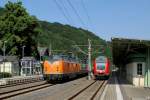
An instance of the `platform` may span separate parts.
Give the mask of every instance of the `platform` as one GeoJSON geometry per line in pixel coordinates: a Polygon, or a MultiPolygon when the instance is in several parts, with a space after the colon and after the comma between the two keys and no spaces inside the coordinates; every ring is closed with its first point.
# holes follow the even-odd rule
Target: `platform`
{"type": "Polygon", "coordinates": [[[109,80],[107,86],[106,86],[104,91],[102,95],[100,100],[150,100],[150,88],[148,88],[136,87],[129,83],[129,82],[122,78],[117,78],[115,74],[113,74],[109,80]]]}
{"type": "Polygon", "coordinates": [[[120,88],[123,95],[125,99],[123,100],[150,100],[150,88],[146,87],[145,88],[143,87],[137,87],[131,84],[127,81],[122,79],[122,78],[117,79],[119,80],[120,88]]]}

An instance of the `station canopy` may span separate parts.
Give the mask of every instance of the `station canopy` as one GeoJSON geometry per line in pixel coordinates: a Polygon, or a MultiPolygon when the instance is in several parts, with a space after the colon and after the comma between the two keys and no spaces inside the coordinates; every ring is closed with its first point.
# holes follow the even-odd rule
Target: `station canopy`
{"type": "Polygon", "coordinates": [[[117,66],[123,65],[127,63],[127,59],[130,55],[135,54],[135,55],[138,54],[143,54],[145,55],[147,51],[147,48],[150,47],[150,41],[146,40],[129,39],[121,38],[112,38],[112,49],[113,63],[117,66]]]}

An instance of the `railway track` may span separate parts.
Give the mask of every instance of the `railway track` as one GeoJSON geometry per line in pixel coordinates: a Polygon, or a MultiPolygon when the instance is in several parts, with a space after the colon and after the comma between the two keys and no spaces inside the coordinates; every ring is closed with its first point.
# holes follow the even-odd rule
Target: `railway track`
{"type": "Polygon", "coordinates": [[[20,83],[19,82],[17,83],[12,84],[2,85],[1,84],[0,89],[4,88],[8,88],[9,87],[22,85],[31,83],[42,82],[44,80],[33,81],[35,80],[31,81],[28,81],[20,83]]]}
{"type": "Polygon", "coordinates": [[[12,98],[19,99],[23,98],[24,100],[25,98],[30,100],[30,98],[35,99],[40,99],[40,97],[37,97],[33,95],[32,94],[31,96],[32,92],[38,94],[45,94],[45,90],[46,91],[51,95],[45,95],[45,98],[41,98],[41,99],[50,100],[48,99],[54,100],[99,100],[102,93],[107,83],[107,81],[102,81],[96,80],[98,81],[93,80],[89,81],[85,79],[79,81],[68,83],[63,84],[59,84],[58,86],[51,87],[52,90],[54,89],[56,91],[52,91],[45,88],[48,87],[53,86],[53,84],[49,84],[45,83],[38,85],[26,88],[18,89],[16,90],[3,93],[0,93],[0,100],[3,99],[8,99],[12,97],[12,98]],[[23,95],[21,94],[25,94],[25,95],[23,95]],[[36,91],[39,90],[41,91],[36,91]],[[28,94],[27,94],[24,93],[28,93],[28,94]],[[29,93],[27,92],[31,92],[29,93]],[[19,97],[21,96],[21,98],[19,97]],[[41,89],[43,90],[40,90],[41,89]],[[51,92],[48,92],[49,91],[51,92]],[[61,99],[60,98],[61,96],[61,99]]]}
{"type": "Polygon", "coordinates": [[[39,75],[37,76],[33,76],[19,77],[7,78],[0,80],[0,89],[14,86],[26,84],[37,82],[44,81],[43,76],[39,75]]]}
{"type": "Polygon", "coordinates": [[[81,90],[76,93],[67,99],[70,100],[94,100],[101,95],[107,83],[107,81],[95,81],[93,82],[81,90]]]}
{"type": "Polygon", "coordinates": [[[44,83],[42,84],[32,86],[19,89],[6,92],[2,93],[0,93],[0,100],[5,99],[16,96],[30,92],[31,92],[42,89],[48,87],[55,85],[53,84],[44,83]]]}

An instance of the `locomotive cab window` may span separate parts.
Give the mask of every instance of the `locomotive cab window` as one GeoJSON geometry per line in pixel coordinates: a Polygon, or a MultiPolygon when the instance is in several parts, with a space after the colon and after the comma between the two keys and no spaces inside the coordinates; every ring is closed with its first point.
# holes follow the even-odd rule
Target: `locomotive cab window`
{"type": "Polygon", "coordinates": [[[142,75],[142,63],[138,63],[137,66],[137,75],[142,75]]]}

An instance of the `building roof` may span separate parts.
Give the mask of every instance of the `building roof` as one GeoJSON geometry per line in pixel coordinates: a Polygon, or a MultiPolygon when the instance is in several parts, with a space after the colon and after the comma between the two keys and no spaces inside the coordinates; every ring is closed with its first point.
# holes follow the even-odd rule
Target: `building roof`
{"type": "MultiPolygon", "coordinates": [[[[6,62],[7,61],[11,62],[18,61],[19,60],[17,56],[5,56],[6,62]]],[[[4,56],[0,56],[0,61],[3,61],[4,57],[4,56]]]]}
{"type": "Polygon", "coordinates": [[[150,48],[150,41],[146,40],[131,39],[119,38],[112,38],[112,49],[113,59],[113,63],[116,65],[125,64],[127,59],[130,54],[146,54],[146,51],[149,46],[150,48]]]}
{"type": "Polygon", "coordinates": [[[33,57],[24,57],[20,60],[35,60],[35,58],[33,57]]]}

